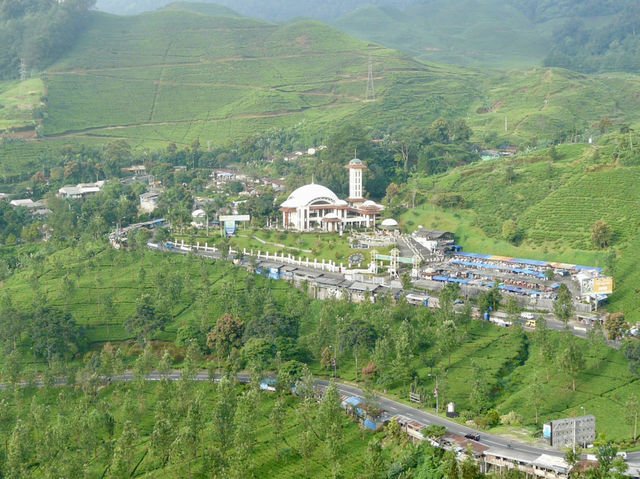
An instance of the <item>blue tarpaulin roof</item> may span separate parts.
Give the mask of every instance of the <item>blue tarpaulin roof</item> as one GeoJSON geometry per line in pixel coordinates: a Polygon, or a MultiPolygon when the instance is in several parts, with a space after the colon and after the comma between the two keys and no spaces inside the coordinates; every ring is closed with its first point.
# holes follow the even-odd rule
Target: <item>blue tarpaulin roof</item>
{"type": "Polygon", "coordinates": [[[513,270],[513,271],[520,274],[524,274],[533,276],[544,279],[545,275],[542,273],[527,269],[519,269],[517,268],[513,270]]]}
{"type": "Polygon", "coordinates": [[[455,260],[450,263],[466,266],[472,267],[476,267],[490,269],[499,269],[501,268],[497,265],[490,264],[484,263],[476,263],[464,261],[455,260]]]}
{"type": "Polygon", "coordinates": [[[361,404],[362,404],[363,401],[359,398],[355,397],[348,397],[345,402],[353,406],[357,406],[361,404]]]}
{"type": "Polygon", "coordinates": [[[475,258],[484,259],[488,259],[492,256],[490,255],[488,255],[473,253],[459,252],[461,253],[456,253],[460,256],[463,256],[475,258]]]}
{"type": "Polygon", "coordinates": [[[443,276],[435,276],[434,275],[433,280],[443,282],[449,282],[463,284],[467,284],[470,282],[467,280],[463,279],[451,278],[443,276]]]}

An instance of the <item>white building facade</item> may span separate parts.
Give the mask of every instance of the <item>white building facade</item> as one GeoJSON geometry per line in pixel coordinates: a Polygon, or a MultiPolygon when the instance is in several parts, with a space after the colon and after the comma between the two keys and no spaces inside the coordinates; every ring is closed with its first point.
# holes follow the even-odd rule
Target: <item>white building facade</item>
{"type": "Polygon", "coordinates": [[[301,187],[293,191],[281,205],[282,223],[285,228],[297,231],[311,231],[315,229],[332,232],[343,231],[347,226],[371,228],[376,225],[376,217],[380,215],[384,207],[372,201],[363,199],[362,173],[366,168],[362,161],[354,158],[346,167],[349,171],[349,189],[350,195],[347,200],[340,200],[336,194],[327,187],[313,183],[301,187]]]}

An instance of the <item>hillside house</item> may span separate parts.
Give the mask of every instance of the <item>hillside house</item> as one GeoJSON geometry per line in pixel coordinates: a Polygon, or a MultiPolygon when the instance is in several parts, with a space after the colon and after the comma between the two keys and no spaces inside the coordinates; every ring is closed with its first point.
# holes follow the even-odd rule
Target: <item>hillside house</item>
{"type": "Polygon", "coordinates": [[[64,186],[59,189],[57,195],[59,198],[76,199],[80,199],[90,195],[96,194],[101,191],[106,181],[102,180],[94,183],[81,183],[75,186],[64,186]]]}

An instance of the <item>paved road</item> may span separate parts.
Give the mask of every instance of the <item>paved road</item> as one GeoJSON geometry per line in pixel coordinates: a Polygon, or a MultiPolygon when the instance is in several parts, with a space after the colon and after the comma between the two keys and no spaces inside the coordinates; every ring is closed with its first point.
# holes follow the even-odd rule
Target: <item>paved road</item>
{"type": "MultiPolygon", "coordinates": [[[[527,443],[498,436],[481,431],[476,430],[418,408],[406,405],[397,401],[382,396],[378,396],[380,407],[390,415],[401,415],[427,425],[435,425],[444,426],[448,432],[463,436],[466,434],[476,434],[480,436],[479,443],[489,447],[495,447],[510,448],[515,451],[526,452],[532,454],[546,454],[560,457],[564,457],[564,451],[542,446],[532,445],[527,443]]],[[[354,386],[342,383],[336,383],[341,394],[358,397],[364,399],[363,391],[354,386]]],[[[324,386],[330,383],[325,380],[318,380],[317,383],[324,386]]]]}

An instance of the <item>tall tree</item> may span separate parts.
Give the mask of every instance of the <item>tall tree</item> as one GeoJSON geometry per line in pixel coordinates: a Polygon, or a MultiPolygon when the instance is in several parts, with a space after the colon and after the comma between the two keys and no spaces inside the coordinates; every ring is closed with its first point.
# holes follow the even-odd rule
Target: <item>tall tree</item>
{"type": "Polygon", "coordinates": [[[131,421],[127,421],[124,425],[122,432],[116,443],[111,464],[109,471],[109,477],[116,479],[125,479],[131,477],[134,466],[135,456],[135,452],[134,443],[138,435],[136,429],[131,421]]]}
{"type": "Polygon", "coordinates": [[[632,436],[631,440],[633,441],[634,445],[637,444],[638,436],[638,421],[640,414],[640,402],[638,394],[634,394],[629,397],[625,403],[624,407],[625,413],[625,419],[626,423],[632,425],[632,436]]]}
{"type": "Polygon", "coordinates": [[[451,354],[459,343],[459,334],[454,322],[451,320],[445,320],[438,329],[437,333],[439,350],[442,354],[447,356],[448,360],[448,367],[451,367],[451,354]]]}
{"type": "Polygon", "coordinates": [[[274,404],[269,417],[274,436],[274,442],[273,440],[276,456],[276,461],[280,462],[280,443],[283,437],[283,429],[286,412],[286,400],[283,395],[279,395],[274,404]]]}
{"type": "Polygon", "coordinates": [[[485,370],[479,362],[472,360],[471,363],[471,390],[469,398],[473,408],[478,415],[489,407],[490,395],[490,388],[488,382],[488,376],[485,370]]]}
{"type": "Polygon", "coordinates": [[[240,349],[242,342],[242,338],[244,334],[245,325],[243,321],[229,314],[226,314],[218,318],[215,326],[207,335],[207,345],[216,352],[219,358],[228,358],[234,348],[240,349]]]}
{"type": "Polygon", "coordinates": [[[224,376],[216,386],[217,396],[212,415],[213,421],[212,421],[214,436],[221,452],[223,461],[228,461],[227,452],[233,443],[233,439],[235,430],[235,418],[237,403],[235,388],[229,379],[224,376]]]}
{"type": "Polygon", "coordinates": [[[578,374],[584,369],[585,363],[584,356],[580,345],[574,336],[569,333],[564,333],[558,358],[558,367],[570,377],[573,391],[575,391],[575,380],[578,374]]]}
{"type": "Polygon", "coordinates": [[[560,286],[557,291],[557,298],[553,305],[554,313],[558,319],[562,321],[566,324],[573,315],[574,311],[573,299],[570,291],[567,286],[563,282],[560,286]]]}
{"type": "Polygon", "coordinates": [[[138,340],[146,344],[156,332],[162,330],[169,318],[164,314],[160,313],[156,308],[150,295],[143,293],[136,301],[136,309],[135,314],[127,319],[125,324],[127,331],[135,335],[138,340]]]}

